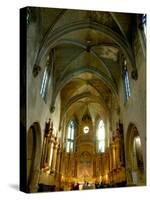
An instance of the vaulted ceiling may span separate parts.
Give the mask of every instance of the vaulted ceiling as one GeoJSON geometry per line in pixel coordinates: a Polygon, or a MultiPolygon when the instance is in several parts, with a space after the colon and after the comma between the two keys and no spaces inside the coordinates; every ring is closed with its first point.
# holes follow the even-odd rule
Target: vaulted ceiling
{"type": "Polygon", "coordinates": [[[67,113],[70,117],[75,115],[79,118],[82,116],[87,107],[92,117],[94,118],[98,115],[102,117],[110,113],[110,102],[115,95],[117,102],[118,94],[118,85],[121,74],[120,58],[123,54],[132,68],[135,65],[134,58],[131,46],[132,30],[132,24],[136,15],[132,14],[118,13],[107,12],[75,10],[40,8],[41,29],[43,38],[41,47],[38,55],[37,64],[40,64],[43,58],[49,55],[50,52],[53,51],[53,63],[54,85],[54,93],[52,99],[52,106],[54,106],[57,95],[60,94],[61,100],[61,118],[67,113]]]}

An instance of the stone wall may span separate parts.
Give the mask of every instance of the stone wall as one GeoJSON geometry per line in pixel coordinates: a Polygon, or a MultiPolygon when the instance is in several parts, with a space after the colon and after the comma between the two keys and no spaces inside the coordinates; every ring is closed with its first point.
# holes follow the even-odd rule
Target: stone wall
{"type": "Polygon", "coordinates": [[[36,62],[36,59],[39,48],[41,44],[41,31],[43,31],[39,29],[40,25],[40,21],[38,19],[33,22],[27,26],[27,131],[31,125],[35,122],[39,122],[40,126],[41,126],[42,134],[44,133],[45,123],[49,118],[51,118],[54,124],[53,125],[55,133],[55,135],[58,131],[59,122],[60,114],[60,99],[59,94],[56,100],[56,104],[57,104],[55,112],[52,115],[50,112],[50,104],[52,92],[52,86],[53,85],[49,84],[47,102],[44,101],[40,94],[41,83],[43,78],[44,68],[46,64],[46,59],[42,61],[43,65],[40,66],[40,70],[37,76],[35,78],[33,74],[33,69],[36,62]]]}

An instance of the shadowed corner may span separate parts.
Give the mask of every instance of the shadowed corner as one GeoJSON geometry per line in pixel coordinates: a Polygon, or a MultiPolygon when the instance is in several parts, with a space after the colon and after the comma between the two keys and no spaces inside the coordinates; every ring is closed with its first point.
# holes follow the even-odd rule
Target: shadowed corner
{"type": "Polygon", "coordinates": [[[19,185],[17,184],[9,184],[9,187],[15,190],[19,191],[19,185]]]}

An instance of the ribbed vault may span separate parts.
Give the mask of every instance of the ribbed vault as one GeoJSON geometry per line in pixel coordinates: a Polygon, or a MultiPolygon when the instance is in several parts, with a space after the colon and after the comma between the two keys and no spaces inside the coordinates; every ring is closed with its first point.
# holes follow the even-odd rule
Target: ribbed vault
{"type": "Polygon", "coordinates": [[[58,9],[51,13],[43,8],[41,11],[41,16],[43,20],[43,34],[44,36],[36,60],[36,65],[40,66],[44,65],[44,60],[49,59],[51,67],[53,92],[50,104],[50,108],[51,112],[54,112],[56,106],[56,100],[59,95],[61,99],[61,122],[66,115],[71,118],[74,115],[79,116],[86,107],[89,107],[93,119],[99,115],[108,116],[111,111],[110,107],[113,103],[119,108],[118,84],[122,75],[121,70],[122,59],[126,58],[129,68],[134,70],[136,69],[134,57],[131,44],[130,45],[131,33],[131,21],[135,19],[132,14],[127,14],[104,12],[76,10],[58,9]],[[52,21],[44,21],[44,13],[50,17],[51,16],[52,21]],[[116,102],[115,103],[111,101],[112,99],[116,102]]]}

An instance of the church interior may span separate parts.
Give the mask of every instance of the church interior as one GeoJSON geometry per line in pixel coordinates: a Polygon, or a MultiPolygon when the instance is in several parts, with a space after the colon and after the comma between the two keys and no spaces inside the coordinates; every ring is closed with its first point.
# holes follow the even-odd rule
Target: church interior
{"type": "MultiPolygon", "coordinates": [[[[135,186],[146,186],[146,14],[110,12],[82,10],[30,7],[25,8],[26,18],[26,71],[21,69],[23,74],[21,78],[24,82],[23,77],[26,72],[26,85],[24,84],[27,95],[26,116],[22,115],[20,119],[21,123],[25,130],[26,140],[26,192],[64,191],[120,187],[135,186]]],[[[24,98],[24,90],[21,90],[21,94],[24,98]]],[[[21,103],[21,111],[24,109],[21,103]]]]}

